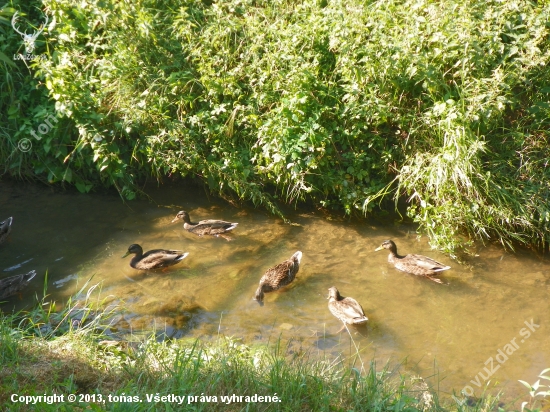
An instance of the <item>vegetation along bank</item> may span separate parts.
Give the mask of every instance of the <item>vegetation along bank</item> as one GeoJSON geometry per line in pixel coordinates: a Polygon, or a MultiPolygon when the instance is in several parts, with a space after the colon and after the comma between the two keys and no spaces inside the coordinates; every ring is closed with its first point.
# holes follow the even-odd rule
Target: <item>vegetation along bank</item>
{"type": "Polygon", "coordinates": [[[0,174],[72,185],[84,193],[102,185],[116,187],[124,198],[133,199],[144,179],[177,176],[199,177],[214,193],[253,202],[280,214],[279,204],[307,201],[351,214],[394,209],[397,199],[408,199],[407,212],[429,236],[433,245],[452,253],[465,244],[457,234],[466,234],[471,239],[495,239],[506,245],[547,246],[549,239],[549,143],[550,85],[549,2],[513,1],[340,1],[236,0],[220,2],[203,1],[141,0],[129,3],[110,0],[51,0],[27,2],[12,0],[0,11],[0,48],[1,106],[0,174]],[[31,33],[49,17],[45,30],[33,41],[25,43],[10,23],[17,10],[16,28],[31,33]]]}

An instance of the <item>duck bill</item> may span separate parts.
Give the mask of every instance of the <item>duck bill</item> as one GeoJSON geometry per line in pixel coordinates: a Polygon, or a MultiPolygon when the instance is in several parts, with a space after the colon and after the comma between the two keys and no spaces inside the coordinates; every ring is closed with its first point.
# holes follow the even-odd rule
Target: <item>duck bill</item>
{"type": "Polygon", "coordinates": [[[170,222],[173,223],[174,223],[178,221],[179,219],[180,218],[176,217],[170,222]]]}
{"type": "Polygon", "coordinates": [[[385,248],[382,247],[384,246],[380,246],[376,248],[375,251],[379,251],[385,248]]]}
{"type": "Polygon", "coordinates": [[[122,257],[123,258],[127,257],[130,253],[129,251],[125,253],[122,257]]]}

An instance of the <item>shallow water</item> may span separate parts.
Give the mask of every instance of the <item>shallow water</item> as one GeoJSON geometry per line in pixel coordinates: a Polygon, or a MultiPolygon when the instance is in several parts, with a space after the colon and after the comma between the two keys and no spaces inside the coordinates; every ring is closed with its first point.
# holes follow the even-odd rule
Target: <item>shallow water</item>
{"type": "Polygon", "coordinates": [[[294,348],[329,357],[356,353],[354,345],[360,346],[363,362],[375,358],[382,366],[389,358],[393,364],[407,359],[405,370],[423,376],[431,385],[438,385],[442,395],[469,385],[479,396],[489,371],[494,370],[490,384],[505,389],[507,401],[519,396],[528,399],[527,391],[516,380],[536,381],[538,373],[550,366],[550,340],[548,336],[550,277],[550,262],[529,253],[509,253],[495,246],[479,248],[478,255],[463,266],[429,248],[425,236],[418,242],[412,226],[379,225],[328,218],[316,212],[292,213],[288,215],[294,224],[289,225],[259,209],[236,208],[222,201],[207,197],[200,188],[184,186],[147,189],[154,201],[136,201],[124,204],[117,195],[83,195],[56,191],[40,186],[0,182],[0,220],[14,216],[13,231],[9,241],[0,246],[0,279],[35,269],[38,275],[25,291],[23,301],[15,296],[0,305],[1,310],[20,309],[42,297],[44,277],[48,271],[48,294],[62,304],[94,275],[91,284],[102,282],[101,297],[118,308],[113,333],[130,338],[155,329],[160,337],[211,338],[221,334],[238,338],[249,344],[292,338],[294,348]],[[373,252],[388,237],[396,242],[400,252],[424,254],[451,266],[441,277],[449,285],[441,285],[400,272],[387,263],[387,251],[373,252]],[[180,249],[190,253],[184,261],[162,273],[146,273],[129,268],[130,258],[120,259],[131,243],[141,244],[145,250],[160,248],[180,249]],[[289,258],[297,250],[304,252],[300,270],[294,283],[285,289],[266,295],[263,308],[252,300],[260,278],[266,269],[289,258]],[[367,328],[350,328],[353,339],[345,332],[336,334],[341,325],[328,311],[326,296],[330,286],[336,286],[342,295],[355,297],[362,305],[369,319],[367,328]],[[178,210],[188,210],[193,221],[212,218],[240,222],[230,242],[222,238],[198,237],[183,230],[181,223],[170,223],[178,210]]]}

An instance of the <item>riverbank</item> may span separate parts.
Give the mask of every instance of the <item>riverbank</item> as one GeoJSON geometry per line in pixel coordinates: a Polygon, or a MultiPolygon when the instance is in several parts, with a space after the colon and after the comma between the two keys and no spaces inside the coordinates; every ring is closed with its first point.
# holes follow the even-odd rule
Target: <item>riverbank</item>
{"type": "Polygon", "coordinates": [[[240,343],[237,339],[220,336],[211,343],[191,340],[157,341],[153,337],[135,342],[112,340],[97,332],[107,324],[108,316],[85,304],[78,304],[79,309],[87,312],[75,322],[70,315],[78,305],[70,305],[60,313],[45,311],[46,305],[42,304],[30,312],[12,315],[0,314],[0,403],[12,411],[103,410],[107,411],[212,410],[235,411],[247,410],[328,411],[489,411],[499,405],[499,399],[488,394],[482,399],[462,397],[441,399],[434,388],[430,388],[423,378],[400,372],[399,365],[378,365],[373,362],[362,362],[359,352],[354,359],[325,360],[311,359],[307,351],[292,351],[282,340],[266,345],[251,346],[240,343]]]}

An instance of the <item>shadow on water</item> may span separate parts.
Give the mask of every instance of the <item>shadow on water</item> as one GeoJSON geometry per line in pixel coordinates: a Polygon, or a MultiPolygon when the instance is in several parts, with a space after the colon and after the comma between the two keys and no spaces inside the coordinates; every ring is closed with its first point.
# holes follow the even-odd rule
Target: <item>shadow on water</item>
{"type": "MultiPolygon", "coordinates": [[[[0,247],[0,277],[8,276],[36,269],[38,274],[26,290],[26,296],[42,296],[45,271],[56,274],[49,280],[56,280],[71,276],[78,272],[81,262],[88,262],[97,256],[96,248],[102,248],[110,239],[117,220],[124,216],[124,206],[112,196],[102,196],[92,197],[68,193],[37,186],[0,182],[0,213],[14,216],[13,230],[7,242],[0,247]],[[108,218],[104,218],[96,212],[104,208],[108,209],[110,214],[108,218]]],[[[12,297],[3,305],[3,309],[9,306],[19,309],[27,302],[19,302],[17,297],[12,297]]]]}
{"type": "MultiPolygon", "coordinates": [[[[35,269],[38,274],[26,291],[24,300],[13,297],[0,306],[5,311],[20,309],[34,301],[35,294],[42,296],[44,274],[48,271],[48,294],[62,305],[91,276],[102,283],[101,299],[116,311],[111,334],[115,337],[135,340],[155,332],[158,339],[175,338],[215,339],[220,334],[236,337],[250,344],[265,344],[278,338],[289,339],[293,350],[309,350],[315,355],[332,359],[353,358],[357,351],[364,362],[375,359],[382,365],[389,359],[396,363],[408,358],[407,369],[424,377],[434,375],[434,363],[444,380],[439,386],[442,391],[460,390],[471,382],[486,365],[486,361],[514,338],[519,347],[490,379],[501,383],[510,397],[526,394],[516,380],[535,381],[538,373],[550,364],[550,342],[548,338],[550,263],[526,253],[511,254],[492,246],[479,249],[479,256],[470,258],[466,267],[431,249],[425,238],[418,240],[412,226],[349,220],[322,215],[316,211],[288,212],[293,225],[289,225],[261,210],[231,207],[221,200],[209,199],[198,188],[178,186],[148,189],[154,202],[136,201],[125,206],[117,195],[86,195],[54,191],[43,187],[0,182],[0,220],[14,215],[14,227],[10,241],[0,246],[0,278],[35,269]],[[439,276],[447,286],[398,271],[387,262],[387,251],[374,251],[385,239],[394,239],[401,254],[414,253],[426,255],[453,267],[439,276]],[[187,259],[163,272],[140,272],[129,267],[130,258],[120,258],[133,242],[142,245],[145,251],[157,248],[178,249],[189,253],[187,259]],[[252,299],[264,270],[287,259],[299,249],[304,253],[295,282],[279,291],[266,294],[263,307],[252,299]],[[337,334],[342,324],[327,310],[327,293],[330,286],[336,286],[342,294],[358,300],[370,320],[365,328],[352,328],[337,334]],[[215,218],[239,223],[230,242],[222,238],[198,237],[183,230],[182,223],[170,223],[179,210],[188,210],[193,221],[215,218]],[[526,338],[520,332],[530,320],[541,327],[526,338]],[[15,271],[2,271],[21,262],[27,262],[15,271]]],[[[480,388],[474,387],[477,396],[486,384],[482,379],[480,388]]]]}

